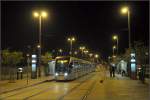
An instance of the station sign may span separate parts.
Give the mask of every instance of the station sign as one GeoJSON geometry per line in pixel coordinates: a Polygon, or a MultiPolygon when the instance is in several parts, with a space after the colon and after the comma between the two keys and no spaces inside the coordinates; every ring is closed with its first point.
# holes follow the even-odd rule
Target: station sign
{"type": "Polygon", "coordinates": [[[35,78],[37,77],[37,55],[36,54],[32,54],[32,76],[30,77],[35,78]]]}
{"type": "Polygon", "coordinates": [[[131,60],[130,58],[131,66],[131,72],[136,72],[136,62],[135,53],[133,51],[131,54],[131,60]]]}

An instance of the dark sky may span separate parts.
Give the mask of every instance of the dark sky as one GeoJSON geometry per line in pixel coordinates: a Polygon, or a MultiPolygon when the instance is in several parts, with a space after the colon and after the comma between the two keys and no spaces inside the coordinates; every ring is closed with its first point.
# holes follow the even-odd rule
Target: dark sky
{"type": "Polygon", "coordinates": [[[127,15],[120,15],[120,8],[124,5],[129,5],[131,14],[131,38],[132,42],[139,40],[143,41],[148,46],[149,38],[149,1],[133,2],[105,2],[99,1],[91,2],[93,1],[80,2],[74,1],[76,2],[62,2],[58,1],[40,2],[36,2],[32,1],[28,2],[4,2],[3,0],[2,5],[2,12],[1,10],[2,16],[2,49],[7,48],[14,50],[26,50],[27,45],[31,45],[32,49],[38,42],[38,19],[33,18],[32,11],[40,9],[46,10],[49,14],[47,19],[42,19],[42,37],[43,51],[50,51],[53,49],[63,48],[64,49],[69,50],[69,44],[67,41],[67,37],[71,36],[75,36],[77,40],[74,44],[74,49],[81,45],[85,45],[91,50],[95,52],[99,52],[105,57],[112,54],[112,47],[113,43],[111,37],[114,33],[118,34],[119,38],[119,53],[123,53],[128,46],[128,40],[127,19],[127,15]]]}

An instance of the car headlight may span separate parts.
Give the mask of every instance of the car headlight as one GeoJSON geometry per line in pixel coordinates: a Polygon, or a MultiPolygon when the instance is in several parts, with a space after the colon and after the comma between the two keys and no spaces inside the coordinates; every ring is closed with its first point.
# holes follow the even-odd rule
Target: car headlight
{"type": "Polygon", "coordinates": [[[58,76],[58,73],[55,73],[55,76],[58,76]]]}
{"type": "Polygon", "coordinates": [[[67,76],[68,74],[69,73],[64,73],[64,76],[67,76]]]}

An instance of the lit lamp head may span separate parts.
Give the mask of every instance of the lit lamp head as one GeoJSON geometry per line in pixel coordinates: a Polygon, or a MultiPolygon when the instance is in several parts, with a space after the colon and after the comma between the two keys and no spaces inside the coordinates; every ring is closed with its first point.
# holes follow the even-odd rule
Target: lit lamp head
{"type": "Polygon", "coordinates": [[[72,38],[68,38],[68,41],[75,41],[75,38],[73,36],[72,38]]]}
{"type": "Polygon", "coordinates": [[[98,58],[100,56],[97,54],[95,54],[95,58],[98,58]]]}
{"type": "Polygon", "coordinates": [[[122,15],[123,14],[126,14],[129,10],[129,8],[127,7],[123,7],[121,10],[122,15]]]}
{"type": "Polygon", "coordinates": [[[37,45],[37,48],[41,48],[41,46],[39,45],[37,45]]]}
{"type": "Polygon", "coordinates": [[[115,35],[113,37],[114,40],[118,39],[118,37],[119,36],[115,35]]]}
{"type": "Polygon", "coordinates": [[[35,17],[39,17],[39,13],[38,12],[34,12],[33,15],[35,17]]]}
{"type": "Polygon", "coordinates": [[[88,53],[90,51],[86,50],[85,49],[84,53],[88,53]]]}
{"type": "Polygon", "coordinates": [[[59,51],[61,54],[63,50],[61,49],[59,49],[59,51]]]}
{"type": "Polygon", "coordinates": [[[47,17],[47,13],[44,11],[40,11],[42,12],[35,12],[34,11],[33,16],[37,18],[39,17],[46,18],[47,17]]]}
{"type": "Polygon", "coordinates": [[[113,49],[116,49],[116,46],[113,46],[113,49]]]}
{"type": "Polygon", "coordinates": [[[76,56],[78,52],[76,51],[74,53],[76,56]]]}
{"type": "Polygon", "coordinates": [[[75,39],[76,38],[72,37],[72,41],[75,41],[75,39]]]}
{"type": "Polygon", "coordinates": [[[44,11],[42,11],[41,14],[42,17],[45,18],[47,17],[47,13],[44,11]]]}
{"type": "Polygon", "coordinates": [[[91,57],[94,55],[91,53],[88,55],[91,57]]]}
{"type": "Polygon", "coordinates": [[[83,46],[78,49],[83,50],[86,48],[83,46]]]}

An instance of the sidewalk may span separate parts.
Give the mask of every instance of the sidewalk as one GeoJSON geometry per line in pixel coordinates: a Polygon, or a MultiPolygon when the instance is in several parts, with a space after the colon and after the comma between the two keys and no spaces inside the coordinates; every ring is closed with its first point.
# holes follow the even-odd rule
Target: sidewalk
{"type": "Polygon", "coordinates": [[[10,83],[9,80],[1,81],[0,82],[0,94],[3,93],[4,93],[18,89],[24,88],[30,86],[42,83],[46,81],[52,81],[54,79],[53,76],[47,76],[43,77],[35,79],[29,79],[28,81],[28,85],[27,83],[27,79],[17,80],[14,81],[16,82],[10,83]]]}
{"type": "Polygon", "coordinates": [[[98,79],[95,85],[95,86],[90,92],[86,99],[87,100],[149,100],[149,95],[150,91],[149,90],[149,86],[148,84],[144,84],[138,80],[133,80],[128,77],[123,77],[119,74],[115,74],[115,77],[110,77],[108,70],[106,73],[106,77],[103,82],[100,82],[100,78],[96,78],[98,79]]]}

